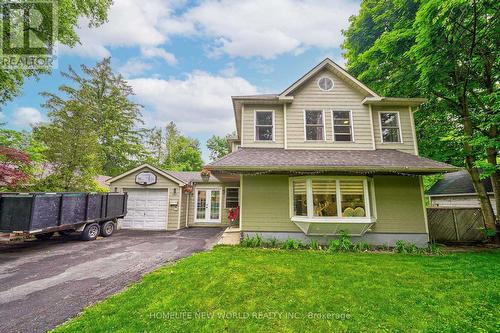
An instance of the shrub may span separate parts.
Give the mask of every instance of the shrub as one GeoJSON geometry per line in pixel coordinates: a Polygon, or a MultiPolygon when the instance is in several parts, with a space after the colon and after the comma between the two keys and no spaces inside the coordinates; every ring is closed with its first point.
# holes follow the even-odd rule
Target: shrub
{"type": "Polygon", "coordinates": [[[365,242],[359,242],[355,244],[353,248],[355,252],[363,252],[371,250],[371,246],[367,243],[365,242]]]}
{"type": "Polygon", "coordinates": [[[332,252],[347,252],[352,250],[353,248],[353,243],[352,243],[349,235],[344,231],[340,231],[338,235],[338,239],[333,239],[335,240],[330,241],[329,247],[329,251],[332,252]]]}
{"type": "Polygon", "coordinates": [[[410,254],[414,254],[419,253],[419,250],[417,246],[413,243],[402,240],[397,240],[395,246],[394,251],[397,253],[410,254]]]}
{"type": "Polygon", "coordinates": [[[440,245],[436,243],[430,243],[429,245],[428,243],[427,251],[425,251],[429,254],[435,255],[439,255],[443,254],[442,250],[440,245]]]}
{"type": "Polygon", "coordinates": [[[260,235],[256,235],[256,237],[249,237],[247,234],[240,242],[240,246],[243,247],[261,247],[263,244],[263,240],[261,236],[260,235]]]}
{"type": "Polygon", "coordinates": [[[310,245],[309,243],[309,247],[313,250],[319,250],[320,248],[320,246],[317,240],[311,240],[310,245]]]}
{"type": "Polygon", "coordinates": [[[280,243],[278,239],[274,237],[266,244],[270,247],[273,248],[275,248],[279,247],[280,243]]]}
{"type": "Polygon", "coordinates": [[[289,238],[283,243],[281,247],[282,249],[291,250],[295,250],[299,249],[304,246],[303,245],[299,240],[291,239],[289,238]]]}

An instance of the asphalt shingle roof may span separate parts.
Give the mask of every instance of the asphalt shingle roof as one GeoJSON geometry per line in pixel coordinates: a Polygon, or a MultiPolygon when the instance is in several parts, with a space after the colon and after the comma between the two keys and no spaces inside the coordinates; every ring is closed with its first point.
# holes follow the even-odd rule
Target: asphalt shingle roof
{"type": "Polygon", "coordinates": [[[278,170],[283,171],[290,170],[313,171],[318,170],[375,172],[390,172],[427,173],[457,171],[459,168],[443,163],[395,150],[384,149],[374,150],[302,150],[274,148],[240,148],[240,149],[208,165],[208,169],[217,170],[249,171],[254,170],[278,170]]]}
{"type": "MultiPolygon", "coordinates": [[[[203,182],[202,178],[201,177],[200,171],[174,171],[162,170],[166,173],[177,179],[181,180],[185,183],[196,182],[203,182]]],[[[212,175],[209,179],[209,182],[217,183],[220,182],[216,177],[212,175]]]]}
{"type": "MultiPolygon", "coordinates": [[[[471,177],[467,171],[459,171],[444,175],[443,179],[435,183],[428,192],[429,195],[461,194],[476,193],[472,183],[471,177]]],[[[485,187],[486,192],[492,192],[492,183],[489,177],[482,182],[485,187]]]]}

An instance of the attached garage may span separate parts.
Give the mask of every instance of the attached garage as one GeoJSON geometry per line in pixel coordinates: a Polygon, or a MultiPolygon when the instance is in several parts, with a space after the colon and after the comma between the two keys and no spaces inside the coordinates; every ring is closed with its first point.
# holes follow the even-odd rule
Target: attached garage
{"type": "Polygon", "coordinates": [[[161,230],[165,230],[167,228],[168,220],[168,189],[163,190],[159,189],[124,189],[128,194],[128,213],[122,222],[122,228],[127,229],[161,230]]]}

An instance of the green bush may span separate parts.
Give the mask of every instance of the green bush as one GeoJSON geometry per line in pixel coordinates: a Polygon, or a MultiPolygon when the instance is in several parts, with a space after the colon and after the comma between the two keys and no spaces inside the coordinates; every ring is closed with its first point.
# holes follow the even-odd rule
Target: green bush
{"type": "Polygon", "coordinates": [[[287,250],[297,250],[303,247],[303,244],[298,240],[288,238],[281,246],[281,248],[287,250]]]}
{"type": "Polygon", "coordinates": [[[410,254],[414,254],[419,253],[419,249],[418,248],[414,243],[405,241],[403,240],[397,240],[395,246],[394,251],[397,253],[410,254]]]}
{"type": "Polygon", "coordinates": [[[266,243],[267,246],[271,248],[276,248],[280,246],[280,241],[276,238],[274,237],[266,243]]]}
{"type": "Polygon", "coordinates": [[[249,237],[247,234],[240,242],[240,246],[243,247],[262,247],[264,243],[262,238],[260,235],[256,235],[256,237],[249,237]]]}
{"type": "Polygon", "coordinates": [[[359,242],[355,244],[354,245],[353,250],[356,252],[364,252],[369,251],[371,250],[371,246],[368,243],[364,242],[359,242]]]}
{"type": "Polygon", "coordinates": [[[319,242],[316,240],[311,240],[311,241],[309,245],[310,249],[315,250],[319,250],[320,248],[319,242]]]}
{"type": "Polygon", "coordinates": [[[338,234],[338,239],[333,239],[335,240],[330,241],[329,247],[329,251],[332,252],[348,252],[353,250],[353,244],[351,240],[349,235],[344,231],[340,231],[338,234]]]}

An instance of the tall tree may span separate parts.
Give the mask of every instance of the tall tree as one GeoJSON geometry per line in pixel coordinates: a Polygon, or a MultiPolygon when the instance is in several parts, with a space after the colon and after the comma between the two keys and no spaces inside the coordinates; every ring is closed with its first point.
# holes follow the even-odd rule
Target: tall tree
{"type": "Polygon", "coordinates": [[[44,96],[51,100],[51,104],[63,105],[68,101],[78,101],[79,106],[86,109],[92,125],[90,130],[97,135],[99,147],[99,158],[102,162],[102,173],[111,176],[118,175],[131,167],[139,157],[142,152],[142,131],[138,128],[142,123],[139,105],[129,100],[133,93],[132,88],[128,85],[121,75],[114,74],[110,65],[110,58],[106,58],[94,67],[81,66],[82,75],[78,74],[70,65],[68,72],[62,73],[64,77],[70,80],[69,84],[62,85],[59,89],[65,96],[60,96],[50,93],[43,93],[44,96]]]}
{"type": "Polygon", "coordinates": [[[164,129],[153,128],[150,132],[146,144],[148,152],[145,161],[159,167],[167,170],[190,171],[195,171],[200,170],[204,164],[201,155],[200,144],[198,140],[182,135],[174,123],[170,122],[164,129]]]}
{"type": "MultiPolygon", "coordinates": [[[[72,47],[76,45],[80,42],[76,29],[81,18],[87,18],[89,27],[95,27],[107,21],[107,12],[112,3],[112,0],[81,0],[77,1],[71,0],[53,0],[56,4],[57,28],[57,38],[55,42],[72,47]]],[[[37,69],[29,69],[20,67],[11,69],[0,68],[0,105],[10,100],[19,94],[22,86],[26,77],[33,77],[37,78],[42,74],[46,74],[51,72],[51,68],[45,67],[37,69]]],[[[45,41],[49,40],[49,34],[52,35],[51,29],[45,26],[41,26],[35,31],[28,31],[31,33],[35,33],[40,40],[45,41]]],[[[23,4],[27,6],[33,6],[38,9],[42,9],[40,4],[31,1],[23,4]]],[[[52,25],[51,21],[43,21],[42,25],[52,25]]],[[[0,16],[0,32],[4,22],[0,16]]],[[[29,25],[30,27],[39,25],[38,23],[29,25]]],[[[35,14],[29,19],[36,19],[35,14]]]]}
{"type": "Polygon", "coordinates": [[[86,191],[93,190],[97,187],[94,178],[102,168],[99,157],[99,147],[97,134],[94,130],[95,125],[91,115],[83,104],[70,100],[63,103],[59,100],[49,98],[43,106],[49,110],[48,116],[50,121],[46,124],[41,124],[33,129],[33,135],[47,146],[46,156],[51,165],[50,175],[42,180],[39,186],[54,191],[86,191]]]}
{"type": "Polygon", "coordinates": [[[221,158],[226,155],[230,153],[231,148],[229,143],[228,138],[232,136],[232,134],[229,134],[224,137],[219,137],[221,136],[214,135],[210,138],[207,141],[207,147],[210,151],[210,157],[212,161],[214,161],[221,158]]]}

